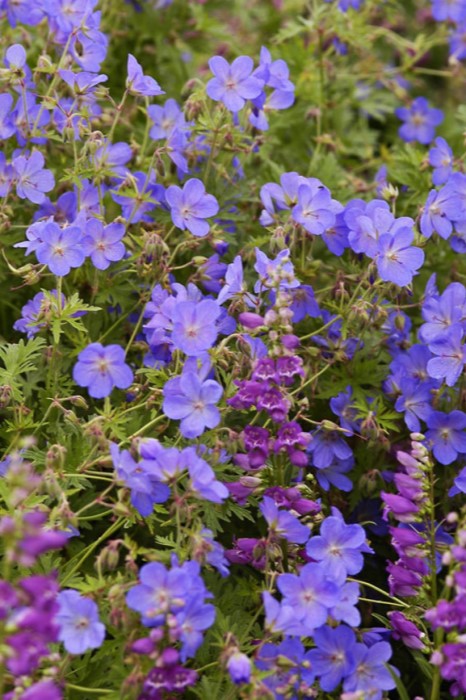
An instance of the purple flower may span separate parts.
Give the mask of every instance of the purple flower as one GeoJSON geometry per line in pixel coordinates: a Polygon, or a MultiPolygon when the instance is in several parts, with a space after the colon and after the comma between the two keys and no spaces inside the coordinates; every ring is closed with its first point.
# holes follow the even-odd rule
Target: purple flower
{"type": "Polygon", "coordinates": [[[460,22],[466,19],[466,4],[465,0],[432,0],[432,16],[438,21],[443,21],[450,20],[456,23],[460,22]]]}
{"type": "Polygon", "coordinates": [[[179,664],[180,656],[177,650],[169,647],[164,649],[159,660],[159,665],[150,670],[144,682],[141,695],[139,695],[138,700],[160,700],[160,691],[164,691],[180,693],[190,686],[196,683],[198,675],[194,670],[186,668],[179,664]]]}
{"type": "Polygon", "coordinates": [[[54,222],[48,222],[43,225],[40,232],[40,242],[35,249],[35,253],[38,261],[42,264],[47,265],[52,273],[60,277],[67,275],[71,269],[79,267],[83,264],[85,257],[82,245],[82,234],[81,229],[76,226],[71,226],[63,229],[54,222]]]}
{"type": "Polygon", "coordinates": [[[295,221],[303,226],[307,232],[316,235],[321,235],[335,224],[336,218],[335,204],[331,197],[329,190],[318,180],[314,178],[309,178],[307,183],[299,186],[298,191],[298,199],[297,203],[292,210],[292,216],[295,221]]]}
{"type": "Polygon", "coordinates": [[[353,648],[354,671],[346,679],[343,686],[345,691],[367,691],[371,692],[371,698],[377,700],[382,697],[382,691],[390,690],[396,687],[395,681],[385,663],[390,659],[392,652],[390,645],[386,642],[379,642],[369,648],[362,644],[356,644],[353,648]]]}
{"type": "Polygon", "coordinates": [[[220,423],[220,413],[216,406],[224,391],[219,383],[212,379],[202,380],[195,372],[188,371],[167,381],[163,390],[163,411],[170,419],[181,420],[180,431],[184,437],[191,438],[200,436],[206,428],[214,428],[220,423]]]}
{"type": "Polygon", "coordinates": [[[237,650],[229,658],[226,667],[233,683],[238,684],[249,683],[251,675],[251,661],[245,654],[237,650]]]}
{"type": "Polygon", "coordinates": [[[231,65],[222,56],[214,56],[209,61],[209,66],[214,76],[206,85],[207,96],[216,101],[222,101],[230,111],[236,113],[244,107],[246,100],[252,100],[259,96],[264,86],[264,81],[251,75],[254,67],[253,60],[247,56],[241,56],[235,59],[231,65]]]}
{"type": "Polygon", "coordinates": [[[366,545],[366,535],[364,530],[360,525],[354,524],[347,525],[340,515],[332,515],[323,521],[320,530],[320,535],[311,537],[306,546],[306,553],[311,559],[321,562],[328,575],[337,582],[343,583],[348,575],[358,573],[363,567],[363,552],[369,552],[373,551],[366,545]]]}
{"type": "Polygon", "coordinates": [[[457,457],[459,453],[463,454],[466,453],[466,434],[464,430],[466,427],[466,414],[459,410],[455,410],[448,414],[438,411],[433,411],[426,422],[429,429],[426,433],[426,438],[431,442],[434,456],[441,464],[446,465],[451,464],[457,457]]]}
{"type": "Polygon", "coordinates": [[[430,108],[427,98],[419,97],[414,100],[409,108],[403,107],[395,110],[396,116],[405,123],[400,127],[399,134],[402,139],[407,142],[417,141],[422,144],[428,144],[434,139],[435,133],[435,129],[443,120],[443,112],[438,109],[430,108]]]}
{"type": "Polygon", "coordinates": [[[265,496],[260,506],[261,513],[269,525],[269,530],[279,537],[293,543],[303,544],[308,540],[310,533],[309,528],[299,522],[298,518],[285,510],[279,510],[274,500],[265,496]]]}
{"type": "Polygon", "coordinates": [[[75,96],[81,96],[93,93],[98,85],[107,81],[108,77],[104,74],[97,75],[94,73],[85,72],[75,73],[69,70],[60,70],[59,75],[71,89],[75,96]]]}
{"type": "Polygon", "coordinates": [[[461,330],[466,330],[465,326],[466,310],[466,288],[460,283],[451,283],[444,291],[441,295],[435,294],[428,296],[422,307],[422,316],[425,322],[421,327],[419,331],[419,337],[421,341],[429,345],[433,342],[449,335],[456,326],[459,326],[461,330]]]}
{"type": "Polygon", "coordinates": [[[438,191],[433,189],[429,194],[422,212],[420,222],[420,228],[422,235],[428,238],[435,232],[445,240],[451,235],[453,228],[452,220],[458,218],[458,212],[462,212],[464,208],[461,204],[458,197],[450,186],[448,185],[438,191]]]}
{"type": "Polygon", "coordinates": [[[384,234],[379,238],[378,245],[378,250],[376,256],[376,264],[379,275],[383,281],[390,282],[402,287],[411,283],[413,277],[424,262],[424,252],[419,248],[411,246],[414,238],[414,232],[408,228],[401,228],[394,236],[390,234],[384,234]]]}
{"type": "Polygon", "coordinates": [[[59,640],[63,642],[66,650],[72,654],[81,654],[90,649],[101,647],[105,637],[105,626],[100,622],[98,608],[95,602],[88,598],[82,596],[75,590],[62,590],[58,595],[59,610],[55,618],[59,626],[59,640]]]}
{"type": "MultiPolygon", "coordinates": [[[[62,700],[63,696],[62,691],[52,681],[44,680],[34,684],[21,693],[22,700],[62,700]]],[[[5,700],[14,700],[14,696],[13,693],[4,696],[5,700]]]]}
{"type": "Polygon", "coordinates": [[[449,496],[452,497],[460,493],[466,493],[466,468],[465,466],[454,480],[454,484],[449,492],[449,496]]]}
{"type": "Polygon", "coordinates": [[[436,379],[445,379],[447,386],[454,386],[462,373],[466,360],[466,345],[462,343],[464,332],[461,326],[455,324],[449,330],[448,334],[439,337],[429,343],[429,349],[436,357],[429,360],[427,364],[427,371],[430,376],[436,379]]]}
{"type": "Polygon", "coordinates": [[[459,61],[466,59],[466,23],[463,19],[461,23],[453,27],[450,33],[450,37],[449,41],[450,47],[450,56],[459,61]]]}
{"type": "Polygon", "coordinates": [[[155,140],[167,139],[174,131],[178,131],[185,132],[189,130],[189,126],[186,122],[184,114],[175,100],[171,98],[165,102],[164,106],[154,105],[149,106],[147,113],[153,124],[150,131],[150,137],[155,140]]]}
{"type": "Polygon", "coordinates": [[[395,410],[405,413],[404,419],[409,430],[416,432],[421,430],[420,420],[427,420],[432,411],[431,400],[432,402],[432,392],[436,387],[436,383],[431,381],[420,382],[415,380],[404,377],[402,383],[402,394],[397,400],[395,404],[395,410]]]}
{"type": "Polygon", "coordinates": [[[198,302],[194,301],[186,301],[178,303],[175,307],[172,315],[173,327],[171,339],[174,346],[189,356],[199,356],[214,345],[218,332],[216,323],[220,314],[220,308],[217,302],[209,299],[198,302]]]}
{"type": "Polygon", "coordinates": [[[151,77],[143,74],[143,70],[141,66],[133,55],[128,54],[127,67],[127,73],[126,88],[131,94],[141,96],[155,96],[165,94],[157,82],[151,77]]]}
{"type": "Polygon", "coordinates": [[[313,438],[308,447],[308,451],[312,456],[312,465],[319,469],[324,469],[330,466],[335,458],[339,460],[345,460],[352,457],[352,450],[343,438],[341,433],[336,431],[319,430],[313,433],[313,438]]]}
{"type": "Polygon", "coordinates": [[[124,257],[126,250],[124,245],[121,241],[125,233],[125,228],[124,224],[114,223],[104,226],[102,222],[95,218],[87,221],[85,226],[86,234],[82,240],[82,248],[85,255],[90,257],[94,266],[100,270],[105,270],[110,266],[111,262],[115,262],[120,260],[124,257]]]}
{"type": "Polygon", "coordinates": [[[355,667],[353,656],[353,650],[356,644],[356,637],[353,631],[345,625],[341,625],[335,628],[324,626],[314,631],[313,639],[317,649],[312,649],[309,656],[311,664],[315,667],[321,689],[329,693],[335,690],[342,680],[353,672],[355,667]]]}
{"type": "Polygon", "coordinates": [[[296,620],[301,622],[306,629],[308,635],[312,635],[315,630],[325,624],[330,610],[339,601],[339,586],[326,574],[325,569],[321,564],[311,563],[303,565],[298,575],[285,573],[279,576],[277,580],[277,586],[283,597],[282,605],[293,608],[296,620]]]}
{"type": "Polygon", "coordinates": [[[73,369],[73,379],[79,386],[87,388],[89,395],[95,398],[103,398],[109,396],[115,387],[122,389],[128,388],[133,381],[133,372],[125,362],[125,351],[118,345],[112,345],[104,346],[97,342],[89,344],[78,356],[78,360],[73,369]]]}
{"type": "Polygon", "coordinates": [[[27,58],[26,52],[24,48],[21,44],[15,44],[6,49],[5,59],[5,63],[9,69],[13,71],[17,71],[21,69],[25,66],[27,58]]]}
{"type": "Polygon", "coordinates": [[[453,160],[453,153],[448,143],[441,137],[437,137],[435,140],[435,146],[429,152],[429,164],[435,168],[432,177],[432,181],[435,186],[444,185],[452,172],[453,160]]]}
{"type": "Polygon", "coordinates": [[[187,459],[188,469],[191,481],[191,487],[198,497],[216,503],[221,503],[230,495],[227,487],[215,478],[215,473],[208,463],[197,454],[194,448],[187,447],[183,452],[184,457],[187,459]]]}
{"type": "Polygon", "coordinates": [[[393,631],[393,638],[402,640],[405,645],[410,648],[421,650],[426,647],[421,639],[426,635],[420,631],[415,624],[406,618],[404,614],[398,611],[393,611],[388,613],[388,615],[393,631]]]}
{"type": "Polygon", "coordinates": [[[23,199],[27,199],[36,204],[41,204],[45,199],[45,193],[53,189],[55,182],[53,174],[50,170],[44,169],[44,158],[41,152],[34,150],[29,158],[26,156],[20,156],[13,158],[12,163],[15,175],[17,196],[23,199]]]}
{"type": "Polygon", "coordinates": [[[319,484],[325,491],[329,490],[331,485],[340,490],[346,492],[353,490],[353,484],[350,478],[344,475],[348,472],[351,471],[354,465],[354,459],[351,454],[350,458],[343,460],[334,457],[330,465],[323,468],[318,467],[315,476],[319,484]]]}
{"type": "Polygon", "coordinates": [[[151,515],[153,511],[154,504],[166,502],[170,495],[170,490],[165,483],[163,484],[156,474],[151,473],[144,463],[136,463],[129,452],[126,450],[120,451],[115,443],[110,443],[110,451],[114,467],[119,478],[131,491],[131,502],[134,508],[144,517],[151,515]]]}
{"type": "Polygon", "coordinates": [[[207,221],[204,220],[217,214],[219,210],[218,202],[214,196],[206,193],[204,184],[199,179],[195,178],[189,180],[184,184],[183,188],[173,185],[167,188],[166,193],[166,199],[171,211],[172,220],[175,225],[182,230],[188,229],[195,237],[203,237],[208,234],[210,227],[207,221]]]}
{"type": "MultiPolygon", "coordinates": [[[[13,102],[13,98],[9,93],[0,94],[0,137],[3,141],[9,138],[16,132],[16,127],[13,120],[14,116],[12,110],[13,102]]],[[[3,160],[5,161],[5,155],[2,153],[3,160]]]]}
{"type": "MultiPolygon", "coordinates": [[[[163,564],[156,562],[145,564],[140,570],[140,583],[129,590],[126,596],[126,603],[130,609],[135,610],[141,614],[143,624],[149,627],[158,625],[163,621],[163,617],[171,610],[175,612],[183,606],[186,595],[190,592],[188,573],[179,567],[174,567],[168,571],[163,564]]],[[[203,585],[199,592],[204,593],[203,585]]],[[[199,588],[197,585],[192,588],[199,588]]]]}

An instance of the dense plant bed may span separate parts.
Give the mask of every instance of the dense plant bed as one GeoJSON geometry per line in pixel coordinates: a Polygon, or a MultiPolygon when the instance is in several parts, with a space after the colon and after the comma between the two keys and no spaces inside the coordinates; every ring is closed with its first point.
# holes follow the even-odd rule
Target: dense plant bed
{"type": "Polygon", "coordinates": [[[0,589],[0,697],[9,700],[164,700],[180,697],[225,700],[257,698],[366,700],[463,697],[466,690],[466,345],[466,188],[465,159],[466,0],[197,0],[0,0],[1,57],[0,80],[0,535],[2,562],[0,589]]]}

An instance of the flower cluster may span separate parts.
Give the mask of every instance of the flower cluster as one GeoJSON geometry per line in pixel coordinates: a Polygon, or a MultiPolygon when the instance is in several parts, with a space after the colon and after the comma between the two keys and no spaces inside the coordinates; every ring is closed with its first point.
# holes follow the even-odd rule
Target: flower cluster
{"type": "MultiPolygon", "coordinates": [[[[169,570],[159,562],[145,564],[140,571],[140,583],[130,589],[126,597],[128,607],[140,613],[142,622],[146,627],[159,629],[166,634],[170,644],[180,642],[180,657],[183,662],[194,654],[202,642],[204,632],[213,624],[215,617],[215,607],[205,601],[212,596],[207,590],[200,574],[200,567],[197,562],[187,561],[181,564],[173,557],[169,570]]],[[[165,638],[163,634],[157,636],[161,640],[165,638]]]]}

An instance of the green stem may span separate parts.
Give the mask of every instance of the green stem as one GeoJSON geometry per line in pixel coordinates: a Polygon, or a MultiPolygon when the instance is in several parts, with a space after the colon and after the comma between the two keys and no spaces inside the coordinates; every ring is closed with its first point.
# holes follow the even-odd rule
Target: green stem
{"type": "Polygon", "coordinates": [[[362,586],[366,586],[372,589],[388,598],[392,601],[395,601],[401,607],[409,608],[410,605],[398,598],[389,594],[389,593],[368,582],[359,580],[348,576],[347,581],[355,582],[362,586]]]}
{"type": "Polygon", "coordinates": [[[113,692],[112,690],[106,689],[92,688],[84,687],[69,683],[65,686],[70,689],[79,691],[91,694],[112,694],[113,692]]]}
{"type": "Polygon", "coordinates": [[[84,552],[78,561],[73,567],[65,576],[61,583],[63,587],[80,568],[86,560],[98,546],[117,530],[120,528],[125,519],[126,518],[120,517],[117,521],[110,526],[97,540],[84,549],[84,552]]]}
{"type": "Polygon", "coordinates": [[[128,94],[128,90],[126,89],[119,104],[117,105],[116,109],[116,113],[109,133],[107,138],[110,143],[112,142],[112,138],[117,125],[121,116],[122,110],[127,98],[128,94]]]}

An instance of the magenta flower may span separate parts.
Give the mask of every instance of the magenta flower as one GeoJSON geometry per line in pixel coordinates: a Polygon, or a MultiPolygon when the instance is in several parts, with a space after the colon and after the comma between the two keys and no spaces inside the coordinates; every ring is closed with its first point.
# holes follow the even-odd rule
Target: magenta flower
{"type": "Polygon", "coordinates": [[[264,81],[251,75],[254,68],[253,60],[247,56],[241,56],[235,59],[231,65],[222,56],[214,56],[209,61],[209,66],[215,77],[208,82],[206,88],[207,95],[213,100],[222,102],[232,112],[236,113],[244,107],[246,100],[252,100],[259,96],[264,86],[264,81]]]}
{"type": "Polygon", "coordinates": [[[92,343],[78,355],[78,360],[73,369],[73,379],[79,386],[87,388],[90,395],[94,398],[103,398],[109,396],[114,387],[125,389],[129,387],[133,380],[133,372],[125,362],[125,351],[118,345],[110,345],[105,347],[99,343],[92,343]]]}

